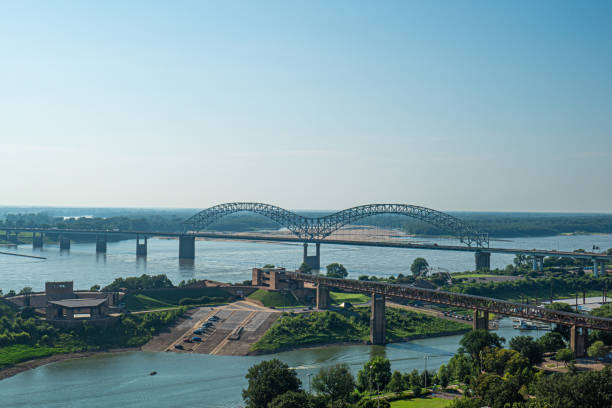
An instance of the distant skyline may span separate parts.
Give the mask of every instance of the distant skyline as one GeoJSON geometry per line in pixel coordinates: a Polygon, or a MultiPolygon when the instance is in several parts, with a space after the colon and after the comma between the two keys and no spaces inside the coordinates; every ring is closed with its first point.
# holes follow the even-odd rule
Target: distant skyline
{"type": "Polygon", "coordinates": [[[145,1],[74,2],[8,1],[0,4],[0,141],[3,206],[134,207],[204,208],[228,201],[261,201],[289,209],[341,209],[372,202],[398,202],[454,211],[612,212],[612,1],[406,1],[375,2],[347,1],[177,2],[145,1]]]}

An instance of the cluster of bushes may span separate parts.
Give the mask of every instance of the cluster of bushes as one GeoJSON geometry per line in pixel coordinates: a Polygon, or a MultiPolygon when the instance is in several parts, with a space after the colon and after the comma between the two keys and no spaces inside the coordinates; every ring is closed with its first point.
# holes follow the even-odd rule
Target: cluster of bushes
{"type": "Polygon", "coordinates": [[[370,329],[360,316],[348,316],[332,311],[325,311],[308,314],[283,314],[258,342],[252,346],[252,350],[270,352],[291,347],[298,347],[308,345],[358,341],[366,341],[370,329]]]}
{"type": "Polygon", "coordinates": [[[168,277],[164,274],[149,276],[151,275],[144,274],[139,277],[116,278],[112,283],[103,288],[103,291],[118,291],[123,288],[131,291],[138,290],[150,289],[169,288],[173,288],[174,286],[168,277]]]}
{"type": "Polygon", "coordinates": [[[461,293],[483,296],[501,299],[518,299],[522,296],[539,297],[541,300],[548,297],[552,288],[554,296],[561,296],[574,297],[577,291],[601,291],[605,286],[612,287],[612,277],[574,276],[559,277],[530,278],[511,280],[500,282],[482,282],[460,283],[444,289],[461,293]]]}

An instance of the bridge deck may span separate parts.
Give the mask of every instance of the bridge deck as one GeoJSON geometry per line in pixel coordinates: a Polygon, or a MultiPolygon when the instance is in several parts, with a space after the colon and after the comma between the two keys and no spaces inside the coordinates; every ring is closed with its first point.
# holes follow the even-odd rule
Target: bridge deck
{"type": "Polygon", "coordinates": [[[201,238],[226,240],[282,242],[311,243],[320,243],[338,245],[363,246],[418,249],[466,252],[482,252],[508,254],[512,255],[519,254],[534,256],[548,256],[603,260],[612,261],[612,255],[590,252],[576,252],[530,249],[477,247],[429,244],[421,244],[405,242],[379,242],[327,239],[322,240],[306,239],[288,236],[284,237],[260,235],[247,235],[199,232],[194,233],[143,231],[94,230],[62,229],[32,228],[0,228],[2,230],[14,232],[41,232],[55,234],[105,235],[116,235],[150,237],[154,236],[165,237],[178,237],[184,235],[189,235],[201,238]]]}

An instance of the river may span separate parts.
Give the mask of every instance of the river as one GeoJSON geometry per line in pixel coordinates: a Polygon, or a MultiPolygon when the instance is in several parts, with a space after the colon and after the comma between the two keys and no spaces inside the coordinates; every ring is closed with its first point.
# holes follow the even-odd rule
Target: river
{"type": "MultiPolygon", "coordinates": [[[[107,407],[111,406],[140,407],[172,406],[191,407],[235,407],[241,404],[240,392],[246,385],[245,375],[250,365],[271,357],[240,357],[132,352],[59,362],[27,371],[0,382],[0,395],[3,407],[107,407]],[[148,376],[152,370],[159,372],[157,376],[148,376]]],[[[134,241],[109,243],[107,256],[96,256],[94,244],[73,244],[70,252],[60,252],[57,246],[47,246],[41,251],[23,245],[16,251],[25,254],[41,254],[49,259],[43,261],[0,255],[1,287],[18,289],[27,285],[41,291],[46,280],[74,280],[76,288],[87,288],[94,284],[107,284],[117,277],[165,273],[175,282],[193,278],[238,282],[250,278],[250,268],[268,263],[294,268],[301,262],[302,246],[259,243],[196,241],[196,260],[192,266],[180,266],[177,259],[177,240],[154,239],[149,241],[149,254],[146,261],[136,259],[134,241]]],[[[335,346],[287,352],[273,355],[296,369],[304,387],[308,388],[308,374],[315,374],[321,367],[337,363],[348,363],[354,374],[374,355],[384,355],[392,361],[392,369],[404,372],[424,368],[426,354],[429,368],[435,368],[448,361],[457,349],[461,336],[448,336],[380,346],[335,346]]],[[[380,248],[322,245],[322,265],[333,262],[344,263],[353,278],[362,274],[385,276],[408,272],[413,258],[423,255],[432,266],[455,271],[473,269],[473,255],[468,253],[380,248]]],[[[515,239],[494,242],[491,246],[565,250],[612,247],[612,235],[586,235],[515,239]]],[[[514,330],[510,319],[503,319],[497,333],[507,339],[523,333],[514,330]]],[[[513,257],[492,254],[492,267],[502,267],[511,262],[513,257]]],[[[544,333],[532,331],[526,334],[538,337],[544,333]]],[[[443,244],[449,240],[431,240],[443,244]]]]}

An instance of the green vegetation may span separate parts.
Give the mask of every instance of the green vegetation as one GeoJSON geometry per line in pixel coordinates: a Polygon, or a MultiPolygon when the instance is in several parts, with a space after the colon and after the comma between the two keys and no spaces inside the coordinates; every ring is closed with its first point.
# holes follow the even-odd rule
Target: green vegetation
{"type": "Polygon", "coordinates": [[[446,399],[425,397],[423,398],[416,398],[405,400],[400,400],[391,402],[391,408],[444,408],[450,405],[451,401],[446,399]]]}
{"type": "Polygon", "coordinates": [[[330,292],[330,297],[333,304],[340,304],[344,302],[349,302],[353,304],[364,303],[368,302],[371,298],[365,294],[357,293],[330,292]]]}
{"type": "Polygon", "coordinates": [[[259,341],[252,346],[253,351],[271,352],[290,348],[321,344],[365,341],[368,337],[368,326],[357,316],[348,317],[337,312],[325,311],[306,314],[285,314],[275,322],[259,341]]]}
{"type": "MultiPolygon", "coordinates": [[[[369,338],[369,330],[370,308],[358,308],[354,311],[337,312],[333,311],[315,312],[308,314],[284,314],[252,348],[253,351],[270,352],[289,348],[323,344],[350,342],[366,342],[369,338]]],[[[386,308],[387,338],[390,341],[440,335],[447,333],[455,333],[469,330],[469,325],[455,322],[406,310],[386,308]]]]}
{"type": "Polygon", "coordinates": [[[415,259],[411,265],[411,271],[414,277],[419,277],[427,272],[429,265],[425,258],[420,257],[415,259]]]}
{"type": "Polygon", "coordinates": [[[117,278],[110,284],[103,288],[104,291],[119,291],[123,289],[130,290],[159,289],[160,288],[173,288],[174,286],[170,280],[165,274],[163,274],[152,276],[144,274],[139,277],[117,278]]]}
{"type": "Polygon", "coordinates": [[[261,301],[264,306],[269,307],[281,308],[286,307],[291,307],[302,306],[290,292],[284,291],[271,291],[260,289],[257,290],[247,297],[250,299],[261,301]]]}
{"type": "Polygon", "coordinates": [[[326,275],[327,277],[336,278],[340,278],[344,279],[348,276],[348,272],[345,267],[341,264],[337,263],[333,263],[326,266],[326,275]]]}
{"type": "Polygon", "coordinates": [[[183,306],[209,305],[226,303],[234,299],[232,295],[221,288],[213,287],[208,288],[170,288],[162,290],[143,290],[135,292],[130,292],[124,297],[123,301],[127,309],[131,311],[162,309],[183,306]]]}
{"type": "Polygon", "coordinates": [[[577,291],[582,295],[583,290],[588,294],[600,295],[601,291],[604,286],[612,287],[612,277],[573,276],[555,277],[529,278],[497,282],[467,283],[458,283],[444,289],[448,290],[468,294],[508,300],[519,300],[522,296],[537,297],[542,300],[548,299],[552,287],[555,298],[571,298],[575,296],[577,291]]]}
{"type": "Polygon", "coordinates": [[[0,299],[0,369],[27,360],[62,353],[85,351],[105,350],[111,348],[134,347],[142,345],[162,329],[173,322],[184,313],[185,308],[163,312],[158,312],[140,315],[120,316],[116,324],[111,327],[103,329],[91,326],[85,321],[77,328],[69,330],[59,329],[45,322],[34,317],[25,318],[24,313],[27,309],[19,313],[15,307],[7,301],[0,299]]]}

